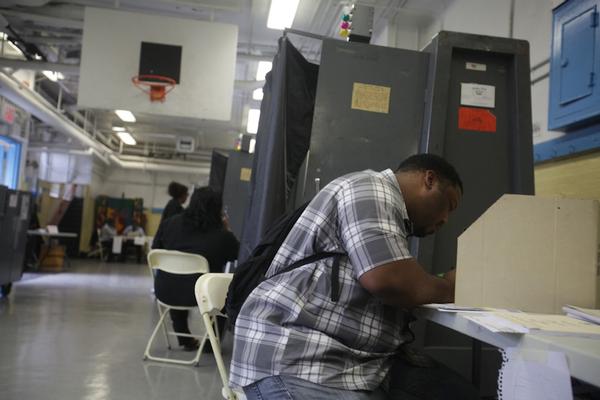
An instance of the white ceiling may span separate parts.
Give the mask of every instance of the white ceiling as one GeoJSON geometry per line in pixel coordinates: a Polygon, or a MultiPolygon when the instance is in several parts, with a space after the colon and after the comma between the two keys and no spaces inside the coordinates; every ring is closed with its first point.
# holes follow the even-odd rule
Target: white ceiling
{"type": "MultiPolygon", "coordinates": [[[[138,148],[126,148],[127,152],[148,156],[148,148],[155,147],[173,148],[176,135],[196,136],[200,152],[206,154],[214,148],[232,148],[239,133],[244,132],[248,108],[260,108],[260,103],[251,98],[253,89],[263,85],[250,82],[255,78],[258,58],[271,59],[277,50],[277,40],[283,31],[267,29],[266,24],[270,0],[35,0],[0,0],[0,12],[10,26],[26,44],[37,46],[50,62],[79,65],[83,20],[83,11],[85,6],[127,10],[145,13],[235,24],[239,27],[238,55],[236,67],[236,83],[233,100],[231,120],[226,122],[144,115],[138,116],[138,121],[128,127],[138,140],[138,148]]],[[[383,26],[390,20],[404,24],[418,24],[431,19],[440,14],[452,0],[365,0],[357,3],[374,6],[375,10],[374,29],[383,26]]],[[[336,37],[340,18],[344,7],[353,2],[334,0],[301,0],[292,28],[328,37],[336,37]]],[[[97,110],[78,110],[87,114],[91,124],[110,137],[112,124],[124,125],[113,112],[97,110]]],[[[318,62],[321,41],[291,34],[291,40],[308,59],[318,62]]],[[[61,82],[65,107],[75,107],[77,90],[77,74],[70,74],[61,82]]],[[[56,98],[58,94],[58,84],[47,81],[41,85],[47,97],[56,98]]],[[[113,144],[117,146],[116,136],[113,144]]]]}

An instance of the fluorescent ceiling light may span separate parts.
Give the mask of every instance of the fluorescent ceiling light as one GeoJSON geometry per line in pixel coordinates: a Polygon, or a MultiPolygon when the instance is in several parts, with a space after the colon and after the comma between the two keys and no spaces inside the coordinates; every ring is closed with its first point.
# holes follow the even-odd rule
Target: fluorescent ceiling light
{"type": "Polygon", "coordinates": [[[271,0],[271,4],[268,16],[267,25],[268,28],[281,30],[291,27],[298,7],[299,0],[271,0]]]}
{"type": "Polygon", "coordinates": [[[114,126],[112,127],[112,131],[119,132],[125,131],[125,128],[124,127],[114,126]]]}
{"type": "Polygon", "coordinates": [[[259,89],[255,89],[252,93],[252,98],[255,100],[262,100],[263,98],[263,92],[262,88],[257,88],[259,89]]]}
{"type": "Polygon", "coordinates": [[[129,145],[136,145],[137,142],[136,141],[130,133],[126,131],[120,131],[122,132],[117,132],[117,135],[124,144],[129,145]]]}
{"type": "Polygon", "coordinates": [[[250,109],[248,113],[247,128],[246,130],[248,134],[249,133],[256,134],[258,130],[258,127],[260,115],[260,110],[258,109],[250,109]]]}
{"type": "Polygon", "coordinates": [[[272,62],[266,61],[259,61],[256,75],[256,79],[257,81],[261,81],[265,80],[266,75],[272,68],[272,62]]]}
{"type": "Polygon", "coordinates": [[[135,117],[130,111],[126,110],[115,110],[116,115],[123,121],[125,122],[129,122],[133,123],[137,121],[135,117]]]}

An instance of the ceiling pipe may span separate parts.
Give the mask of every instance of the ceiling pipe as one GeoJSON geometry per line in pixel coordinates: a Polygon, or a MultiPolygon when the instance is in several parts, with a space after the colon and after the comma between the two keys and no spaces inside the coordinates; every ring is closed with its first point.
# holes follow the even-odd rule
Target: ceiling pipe
{"type": "Polygon", "coordinates": [[[154,171],[174,172],[196,174],[208,174],[210,169],[208,165],[201,164],[159,163],[141,158],[135,161],[129,161],[121,160],[111,149],[95,140],[61,113],[40,95],[4,73],[0,73],[0,95],[5,97],[19,107],[30,113],[51,127],[68,136],[76,139],[86,146],[92,147],[92,153],[102,157],[107,157],[113,162],[123,168],[132,169],[140,169],[154,171]]]}
{"type": "Polygon", "coordinates": [[[91,138],[74,123],[61,114],[60,112],[39,94],[33,91],[13,78],[4,73],[0,73],[0,94],[8,99],[24,110],[32,114],[42,121],[65,134],[78,140],[87,146],[97,149],[98,151],[106,153],[111,151],[110,149],[91,138]]]}
{"type": "Polygon", "coordinates": [[[210,167],[203,166],[200,164],[185,165],[181,164],[165,164],[154,162],[149,162],[142,158],[138,161],[131,161],[122,159],[113,154],[110,155],[110,160],[122,168],[129,169],[140,169],[148,171],[169,172],[183,173],[190,174],[209,175],[210,171],[210,167]]]}
{"type": "Polygon", "coordinates": [[[87,150],[80,150],[76,149],[62,148],[43,146],[29,146],[27,149],[28,152],[46,152],[61,153],[77,155],[94,155],[105,164],[110,167],[110,160],[103,154],[92,148],[88,148],[87,150]]]}
{"type": "Polygon", "coordinates": [[[0,57],[0,67],[5,67],[15,69],[23,69],[37,71],[52,71],[70,75],[79,75],[80,68],[78,64],[72,64],[56,63],[40,61],[35,61],[21,60],[4,57],[0,57]]]}
{"type": "Polygon", "coordinates": [[[32,7],[40,7],[45,5],[51,1],[49,0],[6,0],[4,6],[11,6],[32,7]]]}
{"type": "Polygon", "coordinates": [[[29,21],[44,26],[56,27],[62,29],[68,28],[69,29],[75,29],[79,30],[83,29],[83,20],[77,20],[57,17],[34,13],[29,11],[28,12],[12,10],[13,9],[0,8],[0,13],[6,17],[13,17],[18,18],[24,21],[29,21]]]}
{"type": "Polygon", "coordinates": [[[46,45],[78,46],[80,46],[82,41],[82,36],[66,35],[62,35],[59,37],[44,36],[36,35],[20,35],[24,42],[46,45]]]}

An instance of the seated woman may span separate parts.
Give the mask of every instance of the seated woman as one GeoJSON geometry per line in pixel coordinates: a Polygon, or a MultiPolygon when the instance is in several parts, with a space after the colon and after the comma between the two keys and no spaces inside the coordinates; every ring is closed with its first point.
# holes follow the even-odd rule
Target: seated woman
{"type": "MultiPolygon", "coordinates": [[[[208,187],[203,187],[195,190],[191,198],[188,208],[182,213],[163,220],[159,227],[154,240],[152,248],[159,249],[174,250],[202,255],[208,260],[210,272],[222,272],[227,261],[234,261],[237,257],[240,243],[229,229],[228,222],[223,216],[221,195],[208,187]]],[[[158,299],[168,304],[179,306],[193,306],[197,304],[195,299],[194,288],[196,281],[201,274],[189,275],[182,275],[172,274],[159,270],[155,278],[155,293],[158,299]]],[[[175,332],[190,333],[188,325],[188,312],[184,310],[171,310],[170,314],[175,332]]],[[[197,340],[193,338],[178,336],[178,343],[187,351],[197,350],[199,344],[197,340]]]]}
{"type": "Polygon", "coordinates": [[[136,254],[137,263],[141,263],[142,259],[142,254],[144,247],[144,245],[135,244],[134,237],[145,237],[145,232],[143,228],[137,221],[133,220],[131,224],[126,227],[122,233],[123,238],[124,237],[120,260],[122,262],[126,262],[128,253],[132,247],[135,248],[136,254]]]}
{"type": "Polygon", "coordinates": [[[113,245],[113,240],[117,233],[113,220],[109,218],[105,222],[100,231],[99,239],[102,247],[103,247],[103,252],[107,254],[106,259],[107,263],[111,261],[113,257],[112,249],[113,245]]]}

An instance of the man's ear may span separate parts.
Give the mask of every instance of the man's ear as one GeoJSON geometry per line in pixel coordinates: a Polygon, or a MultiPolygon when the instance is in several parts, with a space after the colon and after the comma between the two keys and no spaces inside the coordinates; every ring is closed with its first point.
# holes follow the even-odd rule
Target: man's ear
{"type": "Polygon", "coordinates": [[[425,187],[429,190],[433,189],[434,184],[437,179],[437,177],[434,171],[430,170],[426,170],[424,174],[424,177],[425,187]]]}

